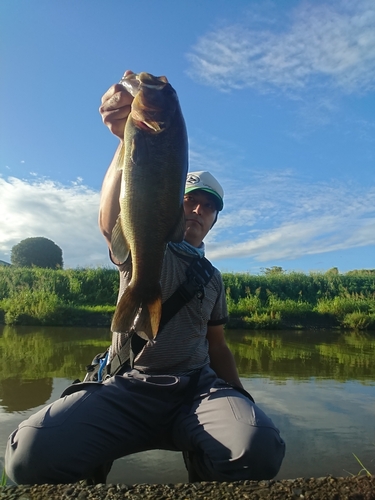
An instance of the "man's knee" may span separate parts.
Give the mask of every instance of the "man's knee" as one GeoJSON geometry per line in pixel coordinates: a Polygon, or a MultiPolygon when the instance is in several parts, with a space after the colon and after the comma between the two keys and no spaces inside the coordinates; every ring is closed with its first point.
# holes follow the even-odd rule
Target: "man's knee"
{"type": "Polygon", "coordinates": [[[248,480],[254,480],[271,479],[277,475],[281,466],[285,453],[285,444],[275,427],[258,427],[254,426],[247,439],[243,434],[238,436],[231,449],[224,447],[217,448],[215,453],[211,456],[203,452],[191,454],[191,461],[195,470],[203,480],[227,481],[248,480]]]}
{"type": "Polygon", "coordinates": [[[11,434],[8,440],[5,456],[5,471],[8,477],[17,484],[28,484],[61,483],[74,482],[74,478],[68,476],[64,470],[63,464],[59,464],[59,450],[51,444],[47,434],[43,430],[30,427],[24,427],[16,430],[11,434]]]}
{"type": "Polygon", "coordinates": [[[242,479],[249,479],[253,480],[270,479],[276,476],[280,469],[285,453],[285,443],[281,437],[279,432],[269,417],[256,405],[245,400],[239,398],[233,403],[235,411],[237,424],[234,433],[231,438],[230,443],[231,463],[237,470],[236,474],[242,474],[242,479]]]}
{"type": "Polygon", "coordinates": [[[8,477],[17,484],[36,484],[43,481],[38,481],[37,472],[39,460],[31,460],[31,454],[29,448],[26,444],[26,440],[20,439],[19,432],[20,431],[16,430],[9,436],[5,456],[5,471],[8,477]]]}
{"type": "Polygon", "coordinates": [[[285,455],[285,443],[281,437],[277,429],[273,427],[256,427],[252,435],[245,453],[242,459],[246,467],[247,479],[259,480],[264,479],[271,479],[276,476],[279,471],[285,455]]]}

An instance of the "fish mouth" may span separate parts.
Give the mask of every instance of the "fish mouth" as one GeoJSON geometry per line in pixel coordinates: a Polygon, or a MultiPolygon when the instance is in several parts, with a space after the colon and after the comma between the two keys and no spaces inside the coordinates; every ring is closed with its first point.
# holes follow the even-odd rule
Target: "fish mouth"
{"type": "Polygon", "coordinates": [[[135,97],[141,89],[141,87],[150,89],[155,90],[162,90],[168,83],[167,78],[163,76],[159,77],[155,77],[147,73],[143,72],[138,74],[132,73],[122,77],[119,83],[123,85],[130,94],[135,97]]]}
{"type": "Polygon", "coordinates": [[[162,76],[156,77],[146,72],[142,72],[138,74],[130,73],[123,76],[120,82],[134,98],[131,107],[131,116],[136,127],[144,132],[154,134],[158,134],[167,129],[174,116],[178,100],[174,90],[170,85],[166,77],[162,76]]]}

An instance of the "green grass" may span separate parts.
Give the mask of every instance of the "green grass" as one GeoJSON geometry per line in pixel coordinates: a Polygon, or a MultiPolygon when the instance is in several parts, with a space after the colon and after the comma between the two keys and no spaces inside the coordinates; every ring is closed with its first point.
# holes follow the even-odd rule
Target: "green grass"
{"type": "MultiPolygon", "coordinates": [[[[373,475],[368,468],[366,468],[364,464],[362,462],[358,457],[357,455],[353,453],[353,455],[356,460],[361,467],[361,469],[355,474],[354,474],[350,472],[349,473],[352,477],[364,475],[366,475],[370,477],[374,476],[373,475]]],[[[348,472],[347,470],[346,472],[348,472]]]]}
{"type": "MultiPolygon", "coordinates": [[[[336,268],[324,273],[312,273],[308,274],[292,272],[288,273],[274,267],[260,275],[252,275],[248,273],[224,273],[223,278],[230,317],[229,327],[234,328],[268,329],[289,328],[309,328],[314,327],[351,329],[358,330],[375,330],[375,272],[365,271],[354,271],[341,275],[336,268]]],[[[117,270],[104,268],[56,270],[35,268],[18,268],[11,266],[0,268],[0,323],[27,325],[90,325],[108,326],[116,304],[119,284],[117,270]]]]}
{"type": "Polygon", "coordinates": [[[358,457],[353,453],[353,455],[361,467],[361,469],[357,474],[357,475],[361,475],[363,473],[371,477],[372,475],[370,471],[366,468],[358,457]]]}
{"type": "Polygon", "coordinates": [[[230,328],[264,328],[268,329],[283,328],[310,328],[314,327],[362,330],[375,330],[375,273],[361,271],[344,274],[339,274],[337,270],[325,273],[312,273],[308,274],[280,272],[277,268],[276,272],[268,272],[263,275],[237,274],[223,274],[230,317],[230,328]]]}

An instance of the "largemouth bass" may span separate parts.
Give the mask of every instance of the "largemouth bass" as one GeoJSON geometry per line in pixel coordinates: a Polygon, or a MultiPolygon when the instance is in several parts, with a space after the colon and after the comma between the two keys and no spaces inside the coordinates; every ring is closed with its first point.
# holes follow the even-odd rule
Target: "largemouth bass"
{"type": "Polygon", "coordinates": [[[162,265],[166,246],[169,241],[182,241],[185,230],[185,219],[183,205],[184,190],[188,166],[188,142],[185,124],[176,93],[165,77],[159,77],[144,72],[125,76],[121,82],[134,97],[124,133],[124,144],[119,155],[118,168],[122,169],[122,180],[120,200],[120,214],[112,233],[111,242],[113,254],[119,262],[125,262],[130,252],[132,265],[132,274],[130,282],[118,302],[112,322],[111,329],[115,332],[128,332],[134,328],[139,335],[152,339],[156,336],[161,318],[162,300],[160,282],[162,265]]]}

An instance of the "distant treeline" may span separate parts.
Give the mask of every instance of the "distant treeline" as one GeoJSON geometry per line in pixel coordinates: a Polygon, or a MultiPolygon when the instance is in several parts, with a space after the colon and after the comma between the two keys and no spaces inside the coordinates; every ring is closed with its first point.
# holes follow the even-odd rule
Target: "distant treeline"
{"type": "MultiPolygon", "coordinates": [[[[231,328],[271,329],[288,328],[332,328],[336,327],[375,330],[375,270],[352,271],[341,275],[336,268],[324,273],[310,273],[284,272],[281,268],[273,267],[258,275],[243,273],[224,273],[223,277],[229,308],[231,328]]],[[[55,270],[36,268],[20,268],[9,266],[0,268],[0,322],[7,324],[78,325],[107,326],[114,311],[118,292],[118,270],[108,268],[55,270]]]]}

